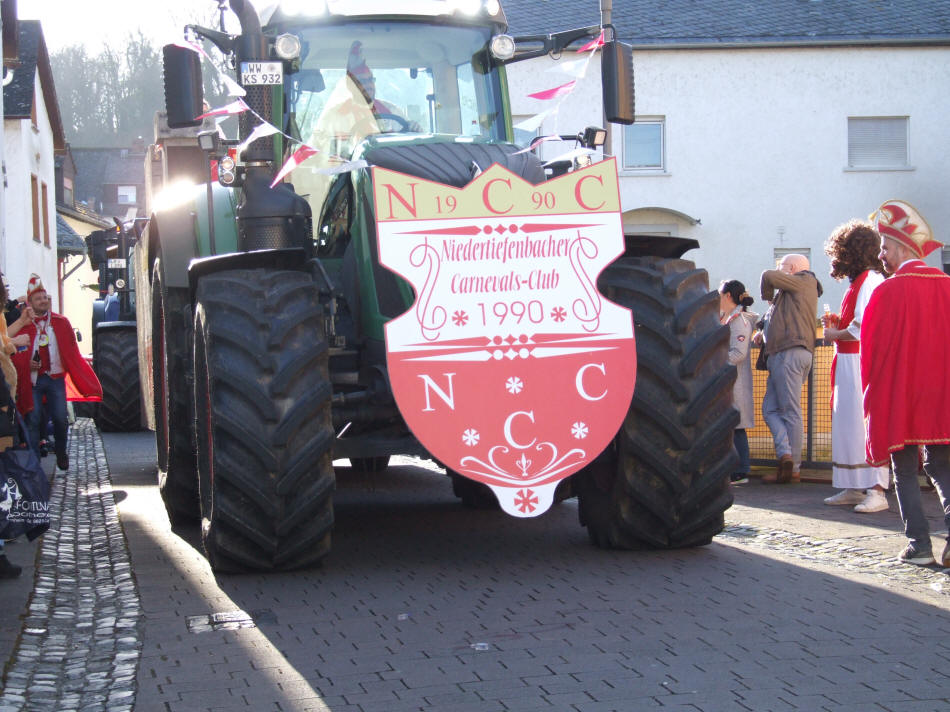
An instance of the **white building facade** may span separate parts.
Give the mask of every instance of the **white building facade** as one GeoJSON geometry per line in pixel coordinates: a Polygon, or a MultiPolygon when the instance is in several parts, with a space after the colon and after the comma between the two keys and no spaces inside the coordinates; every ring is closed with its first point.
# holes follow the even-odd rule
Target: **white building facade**
{"type": "MultiPolygon", "coordinates": [[[[950,154],[950,46],[882,46],[790,46],[708,49],[653,48],[634,51],[637,124],[631,128],[614,126],[609,152],[618,159],[625,232],[694,238],[701,247],[684,255],[708,270],[713,289],[724,279],[740,279],[758,301],[759,274],[789,252],[805,252],[827,292],[823,299],[836,311],[847,285],[832,281],[822,244],[835,227],[852,218],[865,218],[887,199],[901,198],[918,207],[938,238],[950,243],[950,176],[945,157],[950,154]]],[[[574,133],[589,125],[602,125],[599,66],[597,58],[555,115],[547,117],[538,133],[574,133]]],[[[570,77],[553,70],[559,63],[546,57],[508,66],[513,112],[519,119],[544,111],[552,104],[525,98],[529,94],[570,81],[570,77]]],[[[545,159],[571,148],[570,144],[547,143],[543,149],[545,159]]],[[[930,257],[935,267],[950,261],[950,250],[930,257]]],[[[565,53],[560,62],[576,60],[574,53],[565,53]]]]}
{"type": "Polygon", "coordinates": [[[57,113],[55,120],[51,117],[50,102],[55,105],[55,94],[39,23],[32,21],[20,21],[20,66],[7,71],[9,80],[4,87],[4,126],[3,147],[5,168],[4,183],[5,228],[3,241],[0,245],[0,264],[7,279],[12,297],[24,294],[30,274],[34,272],[40,275],[53,301],[53,309],[59,311],[58,268],[56,233],[54,151],[65,145],[57,113]],[[47,71],[40,72],[41,64],[47,71]]]}

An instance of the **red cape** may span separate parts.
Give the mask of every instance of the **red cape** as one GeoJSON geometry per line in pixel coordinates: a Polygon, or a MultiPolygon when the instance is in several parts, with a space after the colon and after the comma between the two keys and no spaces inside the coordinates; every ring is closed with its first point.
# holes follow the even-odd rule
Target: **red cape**
{"type": "MultiPolygon", "coordinates": [[[[51,322],[62,364],[66,374],[66,383],[67,399],[73,401],[102,401],[102,387],[97,377],[79,351],[74,332],[69,321],[62,315],[51,313],[51,322]]],[[[33,403],[30,361],[32,349],[28,348],[14,354],[11,358],[17,370],[18,379],[17,390],[17,408],[23,415],[33,409],[33,403]]],[[[29,335],[32,342],[36,334],[36,328],[31,322],[18,333],[29,335]]]]}
{"type": "Polygon", "coordinates": [[[867,435],[866,443],[867,461],[874,465],[887,464],[891,453],[909,445],[950,443],[950,372],[947,367],[950,359],[950,276],[917,259],[902,266],[895,275],[876,287],[865,310],[861,331],[861,370],[864,389],[864,412],[867,435]]]}

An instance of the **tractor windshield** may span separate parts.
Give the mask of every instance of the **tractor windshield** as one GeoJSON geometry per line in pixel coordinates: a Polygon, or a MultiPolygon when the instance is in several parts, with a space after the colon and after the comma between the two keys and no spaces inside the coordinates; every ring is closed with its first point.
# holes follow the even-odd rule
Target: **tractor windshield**
{"type": "Polygon", "coordinates": [[[488,62],[487,44],[491,37],[489,27],[439,25],[414,22],[373,22],[337,24],[293,30],[302,40],[301,70],[286,77],[285,91],[288,100],[290,131],[320,152],[295,171],[294,182],[299,193],[307,195],[316,216],[320,211],[329,181],[325,170],[349,160],[360,141],[371,135],[445,134],[499,141],[505,139],[505,116],[499,72],[488,62]]]}

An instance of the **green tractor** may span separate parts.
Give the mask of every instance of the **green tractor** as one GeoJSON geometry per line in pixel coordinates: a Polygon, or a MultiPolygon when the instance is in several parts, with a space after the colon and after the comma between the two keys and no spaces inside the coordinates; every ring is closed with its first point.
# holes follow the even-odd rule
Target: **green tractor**
{"type": "MultiPolygon", "coordinates": [[[[430,456],[407,426],[394,400],[387,371],[384,325],[413,306],[413,288],[378,260],[371,165],[459,188],[495,163],[536,185],[574,168],[573,160],[545,167],[535,154],[515,145],[504,65],[528,57],[554,53],[602,31],[597,27],[539,37],[510,38],[498,0],[463,3],[421,0],[401,9],[377,3],[282,2],[263,18],[246,0],[229,0],[242,26],[240,35],[191,26],[231,58],[249,110],[240,114],[240,139],[227,142],[216,131],[199,133],[191,157],[164,152],[168,178],[179,162],[192,166],[199,186],[176,203],[157,200],[136,257],[140,367],[150,425],[156,432],[160,490],[172,523],[200,519],[204,549],[215,571],[286,570],[314,565],[328,555],[333,524],[334,460],[347,457],[355,469],[383,471],[394,454],[430,456]],[[295,146],[281,134],[320,150],[290,175],[293,182],[271,182],[295,146]],[[241,146],[263,119],[281,130],[241,146]],[[346,103],[358,90],[364,96],[361,112],[346,103]],[[208,182],[208,160],[216,164],[217,180],[208,182]]],[[[726,363],[728,330],[719,325],[717,294],[709,291],[707,274],[679,256],[697,243],[679,239],[655,244],[628,237],[625,254],[601,273],[598,288],[607,298],[633,310],[639,370],[629,413],[609,447],[589,466],[571,476],[557,497],[578,496],[580,520],[596,545],[622,548],[695,546],[707,543],[723,528],[723,514],[732,502],[727,480],[736,459],[731,436],[738,417],[730,401],[735,369],[726,363]]],[[[172,129],[198,126],[203,102],[199,54],[186,46],[168,45],[164,50],[167,118],[172,129]]],[[[633,122],[632,60],[629,47],[610,40],[603,46],[602,79],[607,118],[620,123],[633,122]]],[[[469,504],[490,503],[490,490],[451,472],[457,494],[469,504]]],[[[604,132],[584,131],[576,139],[593,149],[604,132]]]]}
{"type": "Polygon", "coordinates": [[[141,390],[139,376],[135,297],[131,255],[138,238],[137,227],[142,228],[142,221],[134,221],[126,226],[116,219],[116,227],[108,230],[96,230],[85,238],[91,268],[98,273],[98,297],[93,304],[92,333],[92,365],[102,385],[103,397],[100,403],[91,406],[91,414],[100,430],[111,432],[128,432],[142,430],[141,390]]]}

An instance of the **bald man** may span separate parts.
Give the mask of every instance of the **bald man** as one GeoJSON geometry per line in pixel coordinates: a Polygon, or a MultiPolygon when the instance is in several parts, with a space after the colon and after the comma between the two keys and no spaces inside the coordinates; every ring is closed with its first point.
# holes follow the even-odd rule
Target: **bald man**
{"type": "Polygon", "coordinates": [[[762,409],[763,416],[772,434],[777,461],[777,470],[762,477],[763,483],[786,483],[799,481],[803,438],[803,425],[801,403],[801,390],[812,367],[817,321],[817,301],[823,290],[816,276],[810,271],[808,258],[799,254],[789,254],[782,259],[778,269],[763,271],[760,284],[761,297],[772,304],[765,334],[764,352],[767,356],[768,378],[762,409]]]}

